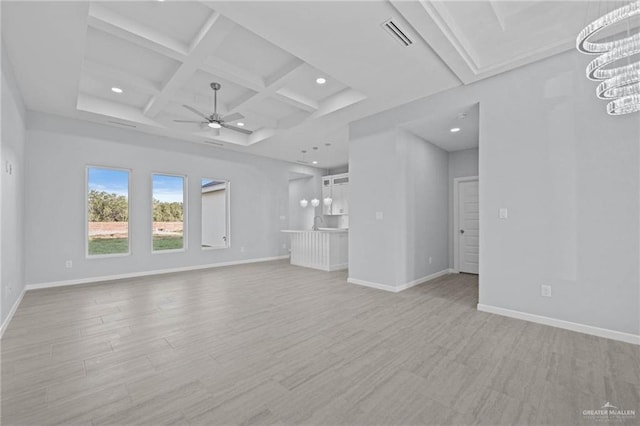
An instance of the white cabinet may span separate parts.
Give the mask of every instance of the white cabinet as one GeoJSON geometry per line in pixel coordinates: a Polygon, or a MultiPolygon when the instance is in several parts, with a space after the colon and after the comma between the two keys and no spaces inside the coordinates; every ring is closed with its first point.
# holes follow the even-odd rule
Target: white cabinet
{"type": "Polygon", "coordinates": [[[332,198],[331,176],[326,176],[322,178],[322,207],[324,215],[331,215],[331,205],[324,205],[324,199],[328,198],[332,198]]]}
{"type": "Polygon", "coordinates": [[[290,263],[294,265],[329,271],[343,270],[348,268],[348,231],[344,230],[320,231],[306,231],[282,230],[290,235],[291,252],[290,263]]]}
{"type": "Polygon", "coordinates": [[[323,206],[323,214],[328,215],[347,215],[349,212],[349,178],[348,174],[338,174],[340,175],[325,176],[322,180],[322,185],[323,200],[328,197],[332,198],[332,202],[330,206],[323,206]]]}

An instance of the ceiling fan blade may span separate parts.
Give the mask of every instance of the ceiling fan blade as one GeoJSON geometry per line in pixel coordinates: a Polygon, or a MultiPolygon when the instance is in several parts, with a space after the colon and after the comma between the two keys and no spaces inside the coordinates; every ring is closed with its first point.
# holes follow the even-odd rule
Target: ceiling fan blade
{"type": "Polygon", "coordinates": [[[201,121],[183,120],[173,120],[174,122],[181,123],[191,123],[206,124],[209,122],[207,121],[203,122],[201,121]]]}
{"type": "Polygon", "coordinates": [[[223,122],[222,127],[245,134],[249,135],[253,133],[253,132],[248,130],[237,127],[224,123],[223,122]]]}
{"type": "Polygon", "coordinates": [[[223,121],[230,122],[242,119],[245,117],[241,114],[236,112],[223,117],[223,121]]]}
{"type": "Polygon", "coordinates": [[[205,120],[209,120],[209,117],[199,111],[194,108],[187,105],[183,105],[183,107],[187,109],[201,117],[205,119],[205,120]]]}

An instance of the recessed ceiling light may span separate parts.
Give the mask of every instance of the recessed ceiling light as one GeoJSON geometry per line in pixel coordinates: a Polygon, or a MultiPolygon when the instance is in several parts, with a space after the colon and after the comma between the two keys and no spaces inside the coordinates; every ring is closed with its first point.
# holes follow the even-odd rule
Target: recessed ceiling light
{"type": "Polygon", "coordinates": [[[312,161],[312,164],[318,164],[318,161],[312,161]]]}
{"type": "Polygon", "coordinates": [[[236,124],[241,127],[245,126],[245,124],[243,122],[240,122],[236,123],[236,124]]]}
{"type": "Polygon", "coordinates": [[[452,128],[451,127],[450,132],[455,133],[455,132],[459,132],[461,129],[457,127],[453,127],[455,128],[452,128]]]}
{"type": "Polygon", "coordinates": [[[117,87],[113,87],[111,88],[112,92],[120,94],[121,93],[123,93],[123,90],[121,88],[117,87]]]}
{"type": "Polygon", "coordinates": [[[324,84],[326,83],[326,79],[322,77],[320,77],[316,79],[316,83],[320,85],[324,84]]]}
{"type": "Polygon", "coordinates": [[[209,122],[208,125],[211,128],[217,129],[221,128],[221,125],[217,122],[209,122]]]}

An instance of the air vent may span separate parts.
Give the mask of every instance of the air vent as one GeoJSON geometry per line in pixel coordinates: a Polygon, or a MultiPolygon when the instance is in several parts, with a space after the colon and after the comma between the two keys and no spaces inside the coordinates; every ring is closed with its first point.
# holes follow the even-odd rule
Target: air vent
{"type": "Polygon", "coordinates": [[[205,140],[204,142],[208,144],[220,146],[224,146],[224,144],[222,143],[210,141],[205,140]]]}
{"type": "Polygon", "coordinates": [[[409,46],[414,43],[408,36],[406,32],[395,22],[391,18],[382,24],[382,26],[392,37],[395,40],[405,47],[409,46]]]}
{"type": "Polygon", "coordinates": [[[136,128],[136,126],[131,124],[118,122],[113,121],[109,121],[107,122],[113,124],[127,127],[136,128]]]}
{"type": "Polygon", "coordinates": [[[295,162],[302,164],[309,164],[309,162],[300,160],[298,160],[295,162]]]}

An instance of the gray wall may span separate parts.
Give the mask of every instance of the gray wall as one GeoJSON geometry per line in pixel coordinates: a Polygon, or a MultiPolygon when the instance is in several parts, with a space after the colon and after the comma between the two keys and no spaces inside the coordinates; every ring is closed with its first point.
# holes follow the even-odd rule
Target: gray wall
{"type": "Polygon", "coordinates": [[[397,279],[398,284],[407,283],[447,269],[449,264],[448,243],[448,218],[449,214],[447,206],[448,196],[448,153],[440,148],[402,129],[397,129],[398,152],[400,161],[398,172],[402,179],[396,189],[403,196],[398,206],[400,211],[398,235],[399,239],[397,279]],[[432,263],[428,263],[431,256],[432,263]]]}
{"type": "Polygon", "coordinates": [[[287,255],[287,236],[279,231],[288,227],[289,202],[288,198],[289,172],[316,173],[314,169],[283,162],[96,124],[37,113],[29,112],[27,121],[26,238],[26,280],[28,284],[35,284],[150,271],[287,255]],[[87,165],[111,166],[131,169],[131,204],[130,227],[132,235],[130,256],[94,259],[85,258],[85,169],[87,165]],[[154,171],[187,175],[187,251],[180,253],[151,253],[151,175],[154,171]],[[199,191],[201,177],[221,178],[230,180],[231,223],[230,248],[217,250],[200,250],[201,213],[199,191]],[[73,268],[65,268],[65,260],[73,260],[73,268]]]}
{"type": "MultiPolygon", "coordinates": [[[[595,84],[584,77],[584,70],[590,59],[573,50],[467,86],[446,91],[367,118],[352,124],[350,131],[356,145],[368,135],[383,134],[396,125],[415,120],[438,110],[480,102],[480,138],[479,165],[480,187],[480,304],[488,305],[633,334],[640,334],[640,220],[640,120],[637,114],[615,117],[606,114],[605,103],[594,96],[595,84]],[[553,285],[553,298],[541,298],[540,284],[553,285]],[[501,207],[509,208],[509,220],[500,220],[497,214],[501,207]]],[[[350,241],[351,253],[369,244],[361,235],[356,235],[350,241]]],[[[365,206],[377,198],[377,194],[360,194],[359,199],[365,206]]],[[[361,161],[358,157],[372,154],[353,149],[350,159],[354,164],[361,161]]],[[[371,267],[375,267],[376,253],[372,253],[371,267]]]]}
{"type": "Polygon", "coordinates": [[[349,278],[394,287],[398,287],[448,268],[447,236],[448,224],[447,198],[448,194],[448,157],[445,151],[401,129],[367,136],[350,141],[350,203],[349,278]],[[376,220],[376,212],[383,212],[382,220],[376,220]],[[432,264],[427,260],[432,257],[432,264]]]}
{"type": "Polygon", "coordinates": [[[1,120],[0,184],[1,188],[0,207],[0,233],[1,237],[0,260],[1,285],[0,304],[0,316],[3,326],[12,307],[20,296],[25,287],[24,272],[24,179],[25,109],[9,62],[3,47],[2,51],[1,120]],[[11,164],[11,175],[7,171],[7,164],[11,164]]]}
{"type": "Polygon", "coordinates": [[[397,249],[396,238],[398,230],[399,211],[396,207],[400,202],[397,189],[402,180],[397,163],[395,130],[350,140],[349,149],[350,202],[349,207],[349,277],[370,282],[392,286],[396,286],[397,249]],[[382,212],[383,220],[376,220],[376,212],[382,212]]]}
{"type": "Polygon", "coordinates": [[[454,268],[454,244],[453,237],[454,233],[453,206],[453,194],[454,190],[453,185],[455,178],[463,177],[478,176],[479,168],[479,152],[477,148],[469,149],[451,152],[449,154],[449,242],[449,268],[454,268]]]}
{"type": "Polygon", "coordinates": [[[322,174],[319,170],[315,176],[311,176],[307,178],[300,178],[289,181],[289,229],[302,230],[310,230],[313,226],[314,215],[321,215],[321,207],[313,208],[310,203],[312,198],[317,198],[321,201],[321,176],[322,174]],[[304,198],[309,201],[309,205],[305,209],[300,206],[299,201],[304,198]]]}

